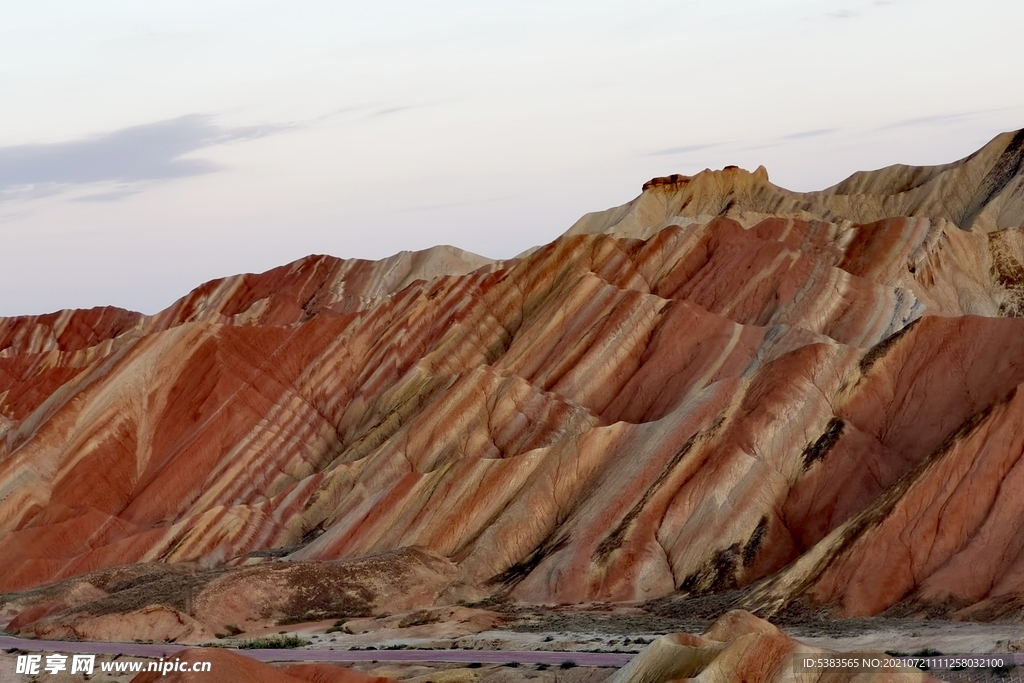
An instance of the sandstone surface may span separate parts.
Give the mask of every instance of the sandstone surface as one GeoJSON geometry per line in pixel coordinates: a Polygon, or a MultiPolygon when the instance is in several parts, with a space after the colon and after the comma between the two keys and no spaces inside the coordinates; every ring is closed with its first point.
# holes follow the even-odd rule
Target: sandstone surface
{"type": "MultiPolygon", "coordinates": [[[[895,612],[986,619],[1024,616],[1024,395],[1016,391],[1024,378],[1024,133],[1008,133],[961,162],[930,168],[896,167],[860,174],[820,193],[792,193],[770,184],[766,172],[732,168],[651,181],[629,205],[585,217],[557,240],[511,262],[494,262],[446,247],[373,262],[311,257],[271,271],[208,282],[154,317],[108,308],[0,320],[0,584],[6,621],[42,636],[89,616],[89,633],[107,633],[84,606],[139,587],[139,573],[115,582],[107,572],[156,565],[191,576],[222,572],[197,593],[125,602],[139,622],[175,614],[213,630],[234,619],[289,619],[274,581],[317,563],[362,562],[327,603],[360,596],[370,615],[488,597],[535,603],[622,601],[742,590],[746,607],[765,615],[799,607],[848,616],[895,612]],[[391,584],[379,557],[405,558],[414,578],[391,584]]],[[[311,618],[332,612],[310,600],[311,618]]]]}
{"type": "Polygon", "coordinates": [[[702,683],[723,683],[741,681],[776,682],[797,680],[810,683],[936,683],[936,678],[917,670],[894,673],[880,670],[858,672],[822,669],[795,670],[794,661],[798,655],[827,658],[842,656],[824,650],[807,647],[795,641],[771,624],[741,610],[725,613],[700,636],[683,633],[665,635],[648,645],[629,663],[609,679],[608,683],[667,683],[671,681],[690,681],[702,683]]]}

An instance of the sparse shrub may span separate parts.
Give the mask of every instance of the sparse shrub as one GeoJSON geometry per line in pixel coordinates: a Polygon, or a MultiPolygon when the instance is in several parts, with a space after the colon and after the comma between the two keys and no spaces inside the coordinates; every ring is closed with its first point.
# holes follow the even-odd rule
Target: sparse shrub
{"type": "Polygon", "coordinates": [[[520,663],[515,661],[511,661],[504,664],[503,666],[513,668],[518,668],[520,665],[520,663]]]}
{"type": "Polygon", "coordinates": [[[535,668],[539,671],[543,671],[549,668],[549,665],[545,663],[538,663],[535,668]]]}
{"type": "Polygon", "coordinates": [[[573,660],[567,660],[562,662],[559,666],[562,669],[568,669],[576,667],[577,665],[573,660]]]}
{"type": "Polygon", "coordinates": [[[475,669],[476,668],[481,668],[482,664],[479,662],[472,662],[467,665],[467,668],[475,669]]]}
{"type": "Polygon", "coordinates": [[[310,622],[314,621],[318,621],[325,618],[322,614],[313,612],[308,612],[304,614],[285,617],[277,621],[277,625],[291,625],[310,622]]]}
{"type": "Polygon", "coordinates": [[[300,647],[306,644],[307,641],[297,636],[292,635],[257,638],[245,641],[237,646],[241,649],[287,649],[300,647]]]}

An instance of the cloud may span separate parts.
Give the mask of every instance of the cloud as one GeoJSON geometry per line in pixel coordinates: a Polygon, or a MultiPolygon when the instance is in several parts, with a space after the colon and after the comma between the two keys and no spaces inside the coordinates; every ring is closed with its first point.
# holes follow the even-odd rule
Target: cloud
{"type": "Polygon", "coordinates": [[[58,194],[65,190],[65,186],[50,183],[48,184],[26,185],[16,185],[8,187],[0,187],[0,202],[8,201],[17,199],[22,200],[36,199],[50,196],[58,194]]]}
{"type": "Polygon", "coordinates": [[[406,207],[402,210],[408,212],[412,212],[429,211],[445,209],[458,208],[504,201],[515,198],[517,195],[502,195],[502,196],[462,201],[427,204],[414,205],[406,207]]]}
{"type": "Polygon", "coordinates": [[[937,124],[950,123],[972,118],[986,112],[982,111],[969,112],[953,114],[935,115],[903,120],[890,124],[881,127],[882,130],[887,129],[937,124]]]}
{"type": "Polygon", "coordinates": [[[844,0],[857,6],[854,8],[841,8],[815,15],[815,19],[853,19],[863,17],[878,11],[885,11],[890,7],[897,5],[904,5],[908,3],[908,0],[874,0],[871,2],[853,2],[853,0],[844,0]]]}
{"type": "Polygon", "coordinates": [[[103,202],[116,201],[125,197],[141,193],[146,188],[137,186],[133,186],[126,188],[84,195],[73,198],[71,201],[80,202],[103,202]]]}
{"type": "Polygon", "coordinates": [[[663,149],[648,153],[647,156],[655,156],[681,154],[692,152],[715,147],[720,146],[721,143],[714,143],[710,144],[701,144],[678,147],[663,149]]]}
{"type": "Polygon", "coordinates": [[[382,109],[370,113],[368,116],[372,118],[385,116],[408,110],[414,108],[411,106],[396,106],[382,109]]]}
{"type": "Polygon", "coordinates": [[[410,212],[428,211],[462,207],[478,203],[480,202],[465,201],[463,202],[453,202],[423,205],[417,205],[404,208],[403,211],[410,212]]]}
{"type": "MultiPolygon", "coordinates": [[[[27,198],[57,193],[74,187],[100,183],[134,184],[149,181],[160,181],[206,174],[220,170],[219,166],[207,160],[184,158],[189,154],[215,145],[257,138],[294,128],[293,124],[227,128],[215,124],[210,116],[194,114],[65,142],[0,147],[0,199],[27,198]]],[[[92,199],[110,201],[118,191],[125,197],[127,193],[123,188],[103,199],[92,199]]]]}
{"type": "Polygon", "coordinates": [[[799,132],[786,135],[781,138],[783,140],[793,140],[826,135],[834,132],[838,129],[832,128],[826,129],[818,129],[799,132]]]}
{"type": "Polygon", "coordinates": [[[16,211],[14,212],[10,212],[0,213],[0,223],[4,223],[19,219],[28,213],[24,211],[16,211]]]}

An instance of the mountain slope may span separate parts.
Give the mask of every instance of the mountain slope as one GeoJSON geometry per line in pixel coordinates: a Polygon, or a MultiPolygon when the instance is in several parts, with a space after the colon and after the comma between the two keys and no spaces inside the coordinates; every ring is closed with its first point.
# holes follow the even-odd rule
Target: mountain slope
{"type": "Polygon", "coordinates": [[[766,173],[734,169],[653,181],[627,206],[586,217],[562,237],[513,262],[491,262],[447,247],[373,263],[314,256],[275,270],[208,283],[154,317],[109,308],[0,320],[0,591],[17,591],[129,563],[192,563],[206,568],[351,559],[415,547],[456,567],[444,599],[500,595],[526,602],[625,601],[743,589],[747,607],[767,613],[805,603],[854,616],[897,610],[993,618],[1024,610],[1024,497],[1020,496],[1024,366],[1024,254],[1020,133],[1001,136],[967,160],[935,168],[896,167],[855,176],[821,193],[796,194],[769,184],[766,173]]]}

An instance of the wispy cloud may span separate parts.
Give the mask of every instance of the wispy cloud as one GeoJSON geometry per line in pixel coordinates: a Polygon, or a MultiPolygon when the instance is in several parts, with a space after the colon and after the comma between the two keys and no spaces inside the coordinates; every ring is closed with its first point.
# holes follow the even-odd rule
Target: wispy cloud
{"type": "Polygon", "coordinates": [[[647,153],[647,156],[655,156],[668,155],[683,154],[715,147],[720,146],[721,143],[713,143],[709,144],[700,144],[678,147],[668,148],[647,153]]]}
{"type": "Polygon", "coordinates": [[[838,129],[832,128],[825,129],[817,129],[788,134],[779,139],[786,140],[792,140],[822,136],[835,132],[838,129]]]}
{"type": "Polygon", "coordinates": [[[415,212],[439,210],[468,206],[486,204],[503,201],[514,198],[517,195],[502,195],[502,196],[463,201],[427,204],[413,205],[406,207],[402,210],[408,212],[415,212]]]}
{"type": "Polygon", "coordinates": [[[14,185],[7,187],[0,186],[0,202],[17,199],[24,200],[37,199],[58,194],[66,190],[68,186],[51,183],[43,184],[14,185]]]}
{"type": "Polygon", "coordinates": [[[899,4],[904,4],[907,0],[874,0],[871,2],[856,2],[853,0],[847,0],[847,3],[856,7],[844,7],[814,15],[808,18],[817,19],[836,19],[840,20],[861,18],[876,11],[884,11],[885,8],[899,4]]]}
{"type": "Polygon", "coordinates": [[[4,223],[12,221],[22,217],[27,213],[24,211],[16,211],[12,212],[0,212],[0,223],[4,223]]]}
{"type": "Polygon", "coordinates": [[[29,198],[43,196],[98,183],[117,183],[123,186],[114,191],[79,198],[88,201],[109,201],[139,190],[133,184],[202,175],[220,170],[219,166],[207,160],[187,158],[188,154],[220,144],[258,138],[294,128],[296,124],[279,124],[262,126],[224,127],[216,124],[210,116],[196,114],[127,128],[81,139],[55,143],[0,147],[0,199],[29,198]]]}
{"type": "Polygon", "coordinates": [[[477,203],[479,202],[466,201],[462,202],[453,202],[423,205],[410,206],[403,209],[404,212],[413,212],[439,210],[453,208],[457,208],[477,203]]]}
{"type": "Polygon", "coordinates": [[[75,197],[70,201],[81,202],[107,202],[120,200],[126,197],[138,194],[144,191],[147,187],[136,185],[126,188],[100,192],[75,197]]]}
{"type": "Polygon", "coordinates": [[[371,117],[381,117],[408,110],[414,108],[413,106],[393,106],[395,107],[384,108],[371,112],[366,116],[371,117]]]}
{"type": "Polygon", "coordinates": [[[987,112],[981,111],[952,114],[935,115],[902,120],[883,126],[882,129],[887,129],[949,123],[960,121],[974,117],[987,112]]]}

